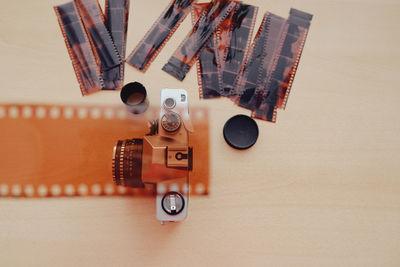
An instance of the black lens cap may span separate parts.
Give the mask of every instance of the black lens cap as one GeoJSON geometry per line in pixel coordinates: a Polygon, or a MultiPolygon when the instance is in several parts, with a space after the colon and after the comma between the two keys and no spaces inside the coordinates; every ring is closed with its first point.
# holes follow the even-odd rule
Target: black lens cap
{"type": "Polygon", "coordinates": [[[259,133],[258,127],[256,122],[250,117],[245,115],[236,115],[230,118],[225,124],[223,130],[224,137],[226,142],[232,147],[236,149],[247,149],[254,145],[257,140],[259,133]]]}

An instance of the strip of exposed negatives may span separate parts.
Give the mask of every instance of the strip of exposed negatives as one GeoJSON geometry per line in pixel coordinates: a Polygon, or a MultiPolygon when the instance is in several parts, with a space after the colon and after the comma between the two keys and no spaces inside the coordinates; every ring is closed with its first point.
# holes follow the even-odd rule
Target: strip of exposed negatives
{"type": "Polygon", "coordinates": [[[255,118],[276,122],[276,108],[284,108],[287,100],[298,65],[312,17],[312,15],[295,9],[291,9],[289,18],[287,22],[287,30],[283,35],[281,47],[278,58],[276,56],[276,64],[271,76],[267,82],[264,90],[263,99],[253,107],[252,116],[255,118]]]}
{"type": "Polygon", "coordinates": [[[130,0],[106,0],[105,5],[105,24],[109,31],[116,48],[122,59],[125,57],[126,43],[128,23],[129,11],[130,0]]]}
{"type": "Polygon", "coordinates": [[[296,73],[298,65],[304,46],[311,20],[313,16],[311,14],[292,8],[290,11],[290,15],[288,21],[289,25],[288,30],[288,34],[285,39],[281,53],[281,56],[287,57],[294,61],[294,65],[293,63],[289,75],[285,79],[287,82],[287,86],[280,92],[280,96],[278,104],[278,108],[285,108],[289,95],[294,77],[296,73]],[[294,42],[294,38],[290,37],[296,37],[294,42]]]}
{"type": "Polygon", "coordinates": [[[95,61],[89,41],[86,35],[74,2],[70,2],[65,4],[53,7],[55,11],[61,29],[74,70],[81,89],[82,95],[86,95],[102,89],[103,85],[100,75],[100,70],[95,61]]]}
{"type": "Polygon", "coordinates": [[[261,24],[254,39],[244,65],[241,70],[240,75],[238,75],[236,84],[237,86],[237,97],[236,101],[238,105],[245,108],[250,109],[254,106],[254,96],[259,80],[259,71],[261,67],[266,56],[264,52],[266,40],[269,28],[271,18],[270,13],[265,13],[261,24]]]}
{"type": "Polygon", "coordinates": [[[158,54],[166,43],[189,12],[191,5],[197,0],[172,0],[165,10],[133,51],[127,58],[127,63],[141,71],[146,71],[150,64],[158,54]]]}
{"type": "Polygon", "coordinates": [[[247,53],[249,49],[251,38],[258,9],[258,7],[240,3],[239,3],[232,16],[227,19],[227,27],[221,27],[220,41],[220,45],[223,49],[223,55],[221,69],[220,94],[228,97],[236,95],[235,82],[247,53]]]}
{"type": "MultiPolygon", "coordinates": [[[[105,17],[104,23],[110,33],[115,46],[122,60],[125,58],[126,43],[128,22],[129,10],[129,0],[106,0],[105,5],[104,17],[105,17]]],[[[115,67],[104,71],[103,78],[105,86],[106,87],[102,89],[119,89],[123,86],[124,68],[124,62],[115,67]]]]}
{"type": "Polygon", "coordinates": [[[205,43],[207,42],[218,26],[229,14],[232,9],[236,6],[236,3],[229,0],[214,0],[209,3],[197,22],[181,44],[174,53],[165,66],[164,64],[163,70],[170,74],[179,80],[183,80],[205,43]]]}
{"type": "Polygon", "coordinates": [[[74,0],[81,18],[87,34],[91,43],[94,48],[95,55],[99,65],[101,66],[101,70],[106,70],[118,66],[121,62],[121,60],[118,52],[107,29],[104,24],[103,17],[97,0],[74,0]]]}
{"type": "Polygon", "coordinates": [[[263,43],[260,44],[261,50],[257,57],[261,58],[261,63],[257,65],[257,69],[252,69],[253,74],[249,73],[247,76],[247,80],[242,81],[245,87],[246,97],[245,99],[242,94],[240,100],[241,105],[251,110],[254,110],[264,98],[265,88],[265,84],[267,84],[275,67],[276,58],[279,54],[281,46],[281,41],[283,37],[283,32],[287,29],[286,20],[273,14],[268,14],[265,27],[262,38],[263,43]]]}
{"type": "MultiPolygon", "coordinates": [[[[217,35],[215,32],[204,46],[197,59],[197,71],[199,87],[199,95],[201,99],[216,98],[220,96],[219,89],[219,69],[217,61],[218,54],[217,47],[217,35]]],[[[192,10],[192,21],[193,25],[196,23],[202,13],[205,9],[208,3],[198,3],[193,5],[192,10]]]]}

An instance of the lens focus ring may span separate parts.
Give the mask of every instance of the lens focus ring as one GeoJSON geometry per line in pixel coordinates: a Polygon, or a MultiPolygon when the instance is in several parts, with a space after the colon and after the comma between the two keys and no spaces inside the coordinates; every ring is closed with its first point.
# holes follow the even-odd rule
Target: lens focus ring
{"type": "Polygon", "coordinates": [[[119,140],[114,148],[113,163],[112,169],[114,182],[116,185],[120,185],[132,187],[144,187],[141,176],[142,172],[142,163],[143,139],[128,139],[126,140],[119,140]]]}

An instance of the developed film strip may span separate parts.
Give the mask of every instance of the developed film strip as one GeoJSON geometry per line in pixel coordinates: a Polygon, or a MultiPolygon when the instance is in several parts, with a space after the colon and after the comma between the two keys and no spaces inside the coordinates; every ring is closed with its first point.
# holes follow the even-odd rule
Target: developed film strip
{"type": "Polygon", "coordinates": [[[293,61],[289,74],[285,77],[284,82],[286,80],[287,86],[283,87],[280,93],[280,98],[278,101],[278,107],[284,109],[286,105],[291,88],[294,77],[297,69],[307,36],[311,21],[313,16],[305,12],[295,9],[290,9],[290,16],[288,20],[289,25],[288,28],[288,32],[283,45],[280,57],[287,57],[289,61],[293,61]]]}
{"type": "Polygon", "coordinates": [[[116,47],[104,23],[104,16],[102,13],[97,0],[75,0],[76,5],[88,37],[92,46],[93,54],[95,55],[96,61],[99,66],[102,73],[103,83],[103,89],[115,89],[119,87],[120,79],[120,71],[119,67],[121,62],[121,59],[116,47]]]}
{"type": "Polygon", "coordinates": [[[115,1],[111,4],[106,1],[106,11],[108,14],[105,18],[96,0],[75,0],[75,1],[54,7],[55,12],[67,47],[82,94],[86,95],[101,90],[113,90],[118,89],[122,86],[123,80],[123,63],[121,56],[124,52],[126,37],[129,4],[129,0],[121,1],[122,0],[115,1]],[[114,44],[113,36],[117,41],[118,47],[114,44]],[[107,29],[106,25],[113,28],[107,29]]]}
{"type": "MultiPolygon", "coordinates": [[[[199,89],[199,95],[201,99],[216,98],[220,96],[219,83],[218,49],[217,40],[217,34],[215,31],[207,43],[204,46],[197,59],[197,70],[199,89]]],[[[208,3],[198,3],[193,5],[192,10],[192,23],[194,26],[200,16],[208,5],[208,3]]]]}
{"type": "Polygon", "coordinates": [[[106,28],[104,24],[103,15],[100,10],[97,0],[75,0],[76,5],[84,26],[90,41],[94,49],[95,54],[97,62],[101,66],[102,70],[106,70],[117,66],[120,64],[121,60],[117,50],[113,42],[110,34],[106,28]]]}
{"type": "Polygon", "coordinates": [[[115,46],[121,58],[121,63],[115,67],[104,71],[103,76],[104,81],[117,81],[119,82],[106,86],[106,88],[115,89],[119,89],[123,86],[124,68],[124,62],[122,62],[125,58],[126,46],[127,33],[129,13],[129,0],[105,0],[105,9],[104,14],[105,20],[105,24],[110,33],[115,46]]]}
{"type": "Polygon", "coordinates": [[[286,20],[278,16],[267,12],[264,16],[263,20],[252,44],[248,55],[236,80],[237,96],[234,101],[238,105],[244,108],[251,110],[253,118],[261,119],[272,122],[276,122],[277,109],[285,107],[304,45],[312,15],[295,9],[291,9],[289,19],[286,20]]]}
{"type": "Polygon", "coordinates": [[[274,63],[276,58],[279,53],[282,36],[286,24],[286,20],[273,14],[268,14],[266,17],[266,22],[263,28],[261,40],[258,51],[251,57],[259,57],[256,59],[259,64],[252,66],[255,68],[250,70],[256,75],[246,71],[242,78],[241,83],[246,93],[241,96],[239,104],[242,106],[252,110],[259,106],[259,102],[263,99],[263,95],[265,91],[265,85],[270,79],[272,71],[275,67],[274,63]]]}
{"type": "Polygon", "coordinates": [[[251,38],[258,9],[258,7],[253,6],[241,3],[238,3],[234,13],[226,20],[226,26],[222,28],[220,36],[220,47],[222,47],[221,73],[220,90],[221,95],[229,97],[236,95],[235,82],[247,53],[249,49],[251,38]]]}
{"type": "Polygon", "coordinates": [[[129,7],[130,3],[129,0],[106,0],[105,5],[105,24],[111,34],[114,44],[121,58],[121,60],[125,58],[126,43],[127,33],[127,27],[129,15],[129,7]]]}
{"type": "MultiPolygon", "coordinates": [[[[224,21],[220,23],[216,30],[199,54],[197,61],[197,70],[199,86],[200,98],[216,98],[220,96],[234,96],[236,92],[234,84],[249,46],[252,33],[258,8],[253,6],[243,4],[235,1],[236,7],[232,9],[230,13],[224,21]]],[[[197,21],[208,3],[202,3],[193,5],[192,14],[193,25],[197,21]]]]}
{"type": "Polygon", "coordinates": [[[141,138],[148,132],[147,121],[158,117],[159,109],[152,108],[142,115],[133,115],[124,108],[109,106],[68,106],[46,105],[0,105],[0,144],[4,152],[0,156],[0,197],[31,197],[100,196],[133,195],[139,196],[154,195],[157,190],[164,190],[167,183],[170,192],[175,188],[190,191],[192,195],[204,195],[209,193],[209,142],[208,115],[207,110],[193,107],[190,111],[195,132],[191,134],[189,145],[193,147],[193,170],[190,174],[190,184],[181,184],[170,181],[159,188],[147,183],[144,188],[130,188],[114,185],[112,175],[112,150],[117,141],[122,139],[141,138]]]}
{"type": "Polygon", "coordinates": [[[286,104],[297,68],[304,45],[312,15],[295,9],[291,9],[289,18],[286,23],[286,28],[281,37],[282,42],[281,42],[279,51],[276,56],[272,73],[265,82],[266,86],[264,90],[262,99],[252,108],[252,117],[269,121],[276,122],[277,108],[284,108],[286,104]]]}
{"type": "Polygon", "coordinates": [[[76,9],[74,2],[70,2],[65,4],[54,7],[67,48],[81,91],[83,96],[99,90],[103,87],[103,81],[100,75],[100,70],[95,60],[91,47],[76,9]]]}
{"type": "Polygon", "coordinates": [[[254,105],[252,100],[257,88],[260,81],[260,69],[264,61],[266,56],[265,51],[265,46],[267,39],[270,21],[271,19],[271,14],[267,12],[264,16],[261,24],[255,37],[244,65],[240,73],[237,77],[237,85],[238,97],[236,101],[238,105],[247,109],[251,109],[254,105]]]}
{"type": "Polygon", "coordinates": [[[172,0],[165,10],[133,51],[127,58],[127,63],[141,71],[146,71],[150,64],[158,54],[166,43],[189,12],[191,5],[197,0],[172,0]]]}
{"type": "Polygon", "coordinates": [[[181,44],[177,49],[169,60],[167,64],[164,65],[163,70],[179,80],[183,80],[199,53],[221,22],[224,21],[231,11],[237,4],[229,0],[215,0],[209,3],[192,29],[181,44]]]}

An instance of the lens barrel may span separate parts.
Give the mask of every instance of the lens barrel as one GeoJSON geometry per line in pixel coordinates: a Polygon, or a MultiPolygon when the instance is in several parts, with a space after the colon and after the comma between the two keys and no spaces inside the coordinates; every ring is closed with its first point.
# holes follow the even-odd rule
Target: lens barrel
{"type": "Polygon", "coordinates": [[[138,188],[139,187],[144,187],[142,180],[142,167],[143,145],[143,139],[128,139],[124,140],[119,140],[114,148],[113,163],[112,167],[114,183],[117,185],[121,185],[125,186],[138,188]]]}

